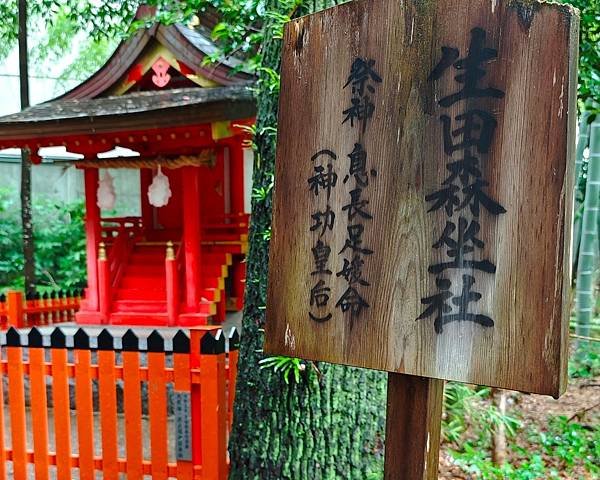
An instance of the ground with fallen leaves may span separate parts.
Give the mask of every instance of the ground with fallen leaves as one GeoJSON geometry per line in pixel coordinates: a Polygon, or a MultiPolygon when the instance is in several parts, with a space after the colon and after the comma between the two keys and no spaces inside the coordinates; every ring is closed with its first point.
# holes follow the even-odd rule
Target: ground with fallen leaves
{"type": "MultiPolygon", "coordinates": [[[[577,463],[569,466],[557,455],[548,455],[540,445],[540,435],[530,435],[531,430],[541,432],[542,437],[548,432],[550,419],[559,416],[565,416],[567,421],[581,425],[586,432],[596,432],[597,438],[600,438],[600,376],[593,378],[580,378],[570,380],[567,392],[559,399],[538,395],[510,392],[508,400],[508,413],[521,419],[522,425],[516,436],[508,439],[507,460],[513,465],[519,465],[535,454],[541,454],[544,464],[558,472],[558,476],[550,477],[573,480],[590,480],[600,478],[577,463]],[[529,456],[523,453],[529,451],[529,456]]],[[[439,479],[479,480],[476,475],[463,471],[448,451],[455,446],[443,444],[440,456],[440,472],[439,479]]],[[[600,463],[600,445],[596,444],[596,456],[591,460],[597,464],[600,463]]],[[[515,478],[540,479],[549,477],[523,475],[515,478]]]]}

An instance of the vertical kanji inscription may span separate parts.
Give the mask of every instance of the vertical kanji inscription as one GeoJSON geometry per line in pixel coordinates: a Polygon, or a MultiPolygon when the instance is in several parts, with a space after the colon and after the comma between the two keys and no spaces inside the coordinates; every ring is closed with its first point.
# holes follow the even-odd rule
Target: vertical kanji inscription
{"type": "MultiPolygon", "coordinates": [[[[454,120],[445,113],[440,115],[443,133],[444,152],[451,160],[445,165],[449,174],[437,191],[427,194],[425,200],[431,205],[428,212],[433,212],[442,209],[448,218],[442,234],[432,246],[435,250],[444,248],[448,261],[430,265],[428,271],[436,276],[437,292],[420,300],[425,307],[418,320],[434,317],[434,329],[439,334],[443,332],[443,326],[453,322],[472,322],[487,327],[494,327],[494,319],[475,311],[482,294],[474,290],[476,281],[472,274],[475,270],[494,275],[497,266],[489,260],[482,257],[485,244],[478,236],[481,229],[480,218],[481,208],[486,209],[492,216],[506,213],[506,209],[485,192],[490,183],[483,178],[480,162],[481,156],[489,151],[498,122],[491,113],[481,108],[471,108],[455,116],[454,120]],[[453,290],[452,281],[445,276],[449,270],[462,270],[462,284],[453,290]]],[[[475,27],[471,32],[471,39],[467,55],[461,59],[457,48],[442,46],[442,58],[430,74],[429,81],[438,81],[451,66],[457,71],[454,80],[462,86],[459,91],[443,97],[438,103],[440,107],[446,108],[468,99],[484,98],[503,99],[504,92],[492,86],[482,87],[480,83],[486,75],[485,64],[498,58],[497,50],[485,46],[486,31],[475,27]]]]}

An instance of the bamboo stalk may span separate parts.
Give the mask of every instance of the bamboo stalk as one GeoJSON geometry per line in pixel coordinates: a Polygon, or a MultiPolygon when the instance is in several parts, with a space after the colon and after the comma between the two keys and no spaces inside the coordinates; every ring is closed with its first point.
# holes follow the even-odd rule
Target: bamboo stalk
{"type": "Polygon", "coordinates": [[[578,195],[578,190],[582,174],[582,170],[584,156],[584,152],[589,143],[589,136],[590,126],[589,122],[590,112],[584,112],[581,117],[578,132],[578,139],[576,151],[574,201],[574,210],[575,214],[573,231],[572,264],[572,274],[575,279],[577,274],[576,267],[578,261],[578,255],[581,238],[581,230],[583,209],[582,200],[578,195]]]}
{"type": "Polygon", "coordinates": [[[598,251],[598,211],[600,204],[600,118],[596,118],[590,129],[590,146],[583,216],[576,291],[576,316],[577,320],[576,333],[581,336],[590,336],[590,325],[593,317],[594,305],[594,278],[597,267],[598,251]]]}

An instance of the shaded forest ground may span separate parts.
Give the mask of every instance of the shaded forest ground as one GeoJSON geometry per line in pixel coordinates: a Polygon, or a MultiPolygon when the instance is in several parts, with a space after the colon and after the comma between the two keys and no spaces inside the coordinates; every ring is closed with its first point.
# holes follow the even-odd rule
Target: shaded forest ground
{"type": "MultiPolygon", "coordinates": [[[[588,480],[600,478],[600,345],[589,346],[582,362],[571,362],[569,385],[566,393],[559,399],[538,395],[507,392],[507,408],[505,421],[509,428],[507,443],[507,460],[504,468],[499,468],[491,462],[491,429],[473,419],[478,416],[472,413],[493,410],[489,395],[471,398],[465,412],[466,427],[454,438],[449,439],[447,430],[440,455],[440,479],[478,480],[483,479],[555,479],[588,480]],[[515,433],[510,435],[512,427],[515,433]]],[[[448,431],[448,417],[444,425],[448,431]]]]}

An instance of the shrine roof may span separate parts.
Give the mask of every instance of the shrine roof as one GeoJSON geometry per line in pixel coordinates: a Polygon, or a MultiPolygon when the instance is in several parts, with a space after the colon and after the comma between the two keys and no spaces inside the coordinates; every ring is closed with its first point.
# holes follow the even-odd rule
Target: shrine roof
{"type": "Polygon", "coordinates": [[[256,78],[243,70],[241,60],[231,56],[221,59],[217,64],[206,63],[207,58],[218,51],[216,46],[211,39],[212,18],[204,18],[199,26],[192,28],[180,24],[166,25],[156,24],[140,31],[122,42],[102,67],[85,81],[57,99],[92,98],[129,94],[132,88],[144,73],[150,70],[153,62],[162,57],[187,78],[196,78],[195,82],[202,86],[198,81],[198,77],[210,83],[212,87],[251,84],[256,78]]]}
{"type": "Polygon", "coordinates": [[[104,132],[109,132],[158,128],[165,125],[174,126],[251,118],[255,113],[255,104],[252,93],[247,86],[229,86],[213,88],[188,88],[158,91],[136,92],[121,96],[77,99],[64,98],[33,106],[21,112],[0,117],[0,147],[7,148],[6,144],[13,140],[30,138],[35,139],[62,134],[69,135],[92,135],[104,132]]]}
{"type": "MultiPolygon", "coordinates": [[[[190,44],[192,44],[199,51],[207,55],[219,53],[219,50],[210,38],[210,33],[204,24],[195,28],[191,28],[182,24],[174,24],[173,28],[184,36],[190,44]]],[[[232,69],[242,67],[243,61],[233,56],[230,55],[220,58],[219,64],[232,69]]],[[[246,73],[242,70],[234,77],[237,82],[252,80],[254,77],[246,73]]],[[[231,71],[229,76],[232,76],[231,71]]]]}
{"type": "MultiPolygon", "coordinates": [[[[102,67],[84,82],[59,97],[17,113],[0,117],[0,149],[13,148],[25,148],[31,152],[34,163],[40,161],[38,149],[49,146],[63,146],[69,151],[92,157],[97,153],[119,146],[136,150],[141,154],[188,154],[232,137],[243,138],[246,134],[244,127],[252,123],[256,108],[251,89],[256,78],[243,70],[241,60],[233,57],[222,58],[218,63],[211,63],[207,60],[219,51],[211,39],[211,31],[220,19],[213,11],[207,11],[193,26],[153,24],[141,30],[122,42],[102,67]]],[[[141,7],[135,18],[146,18],[149,7],[141,7]]]]}

